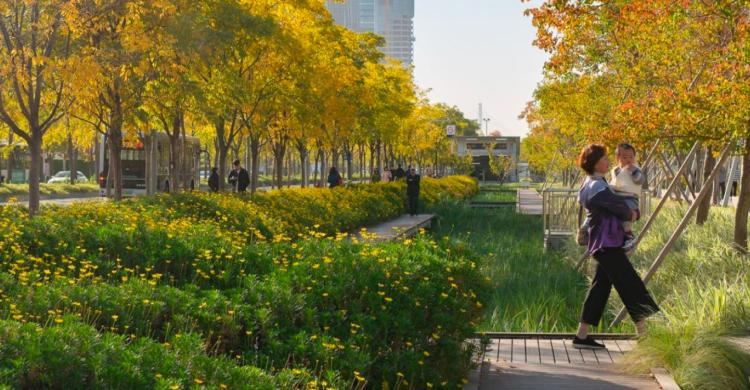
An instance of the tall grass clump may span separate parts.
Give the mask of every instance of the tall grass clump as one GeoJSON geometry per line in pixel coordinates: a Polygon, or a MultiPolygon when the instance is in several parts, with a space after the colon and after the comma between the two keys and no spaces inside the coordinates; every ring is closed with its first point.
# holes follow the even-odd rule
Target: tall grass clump
{"type": "MultiPolygon", "coordinates": [[[[581,303],[587,287],[587,282],[584,276],[576,272],[560,253],[543,251],[542,217],[518,214],[513,206],[494,209],[472,208],[462,202],[441,205],[437,211],[440,216],[439,225],[433,233],[476,257],[482,273],[490,284],[488,304],[480,329],[488,331],[549,332],[572,331],[577,325],[581,303]]],[[[504,193],[481,193],[481,201],[502,201],[515,200],[515,195],[504,193]]],[[[508,189],[503,186],[494,186],[495,189],[508,189]]]]}
{"type": "MultiPolygon", "coordinates": [[[[708,222],[703,226],[691,225],[680,239],[649,286],[663,312],[650,322],[649,331],[628,358],[628,364],[635,369],[663,366],[669,369],[683,389],[750,389],[750,285],[750,258],[732,248],[733,209],[713,208],[708,222]]],[[[652,231],[646,236],[632,260],[641,273],[645,272],[670,236],[686,211],[686,207],[674,203],[668,205],[658,218],[652,231]]],[[[619,300],[612,304],[612,309],[619,309],[619,300]]]]}

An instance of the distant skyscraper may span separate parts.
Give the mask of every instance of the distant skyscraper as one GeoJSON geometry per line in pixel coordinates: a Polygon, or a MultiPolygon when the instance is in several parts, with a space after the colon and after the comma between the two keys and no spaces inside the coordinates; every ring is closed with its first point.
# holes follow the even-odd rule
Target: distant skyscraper
{"type": "Polygon", "coordinates": [[[383,51],[388,56],[401,60],[405,66],[413,65],[414,27],[413,21],[415,14],[415,5],[414,0],[348,0],[344,3],[337,3],[331,0],[327,0],[326,4],[337,23],[357,32],[373,32],[384,37],[386,41],[386,45],[383,51]]]}

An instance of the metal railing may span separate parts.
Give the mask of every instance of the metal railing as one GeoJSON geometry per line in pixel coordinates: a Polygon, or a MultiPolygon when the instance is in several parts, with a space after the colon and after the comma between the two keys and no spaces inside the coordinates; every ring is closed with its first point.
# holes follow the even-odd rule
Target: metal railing
{"type": "MultiPolygon", "coordinates": [[[[543,202],[543,226],[545,238],[553,234],[559,235],[572,234],[576,232],[579,226],[579,215],[578,190],[572,189],[557,189],[553,188],[544,190],[542,194],[543,202]]],[[[646,220],[651,213],[651,193],[649,189],[644,189],[641,193],[640,200],[641,220],[646,220]]]]}

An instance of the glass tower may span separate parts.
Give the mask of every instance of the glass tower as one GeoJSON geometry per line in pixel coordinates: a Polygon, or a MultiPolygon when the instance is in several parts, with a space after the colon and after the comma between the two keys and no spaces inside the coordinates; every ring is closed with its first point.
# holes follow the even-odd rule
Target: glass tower
{"type": "Polygon", "coordinates": [[[414,28],[413,21],[415,14],[415,5],[414,0],[348,0],[342,4],[327,0],[326,5],[337,23],[357,32],[372,32],[385,37],[386,44],[383,50],[385,55],[399,60],[406,66],[411,66],[413,62],[414,28]]]}

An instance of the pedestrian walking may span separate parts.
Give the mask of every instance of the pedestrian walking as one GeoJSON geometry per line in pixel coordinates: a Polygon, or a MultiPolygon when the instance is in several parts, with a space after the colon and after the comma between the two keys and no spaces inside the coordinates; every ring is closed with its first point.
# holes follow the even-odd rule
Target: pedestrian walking
{"type": "Polygon", "coordinates": [[[415,169],[411,168],[406,176],[407,189],[408,207],[409,214],[412,216],[418,215],[418,204],[420,189],[420,183],[421,177],[416,173],[415,169]]]}
{"type": "Polygon", "coordinates": [[[219,190],[220,182],[219,184],[220,178],[218,172],[218,168],[214,167],[211,169],[211,173],[208,179],[208,185],[211,192],[218,192],[219,190]]]}
{"type": "Polygon", "coordinates": [[[228,179],[229,183],[233,186],[233,191],[241,193],[245,193],[250,183],[250,179],[249,174],[247,170],[241,167],[239,160],[234,160],[233,165],[234,169],[230,173],[228,179]]]}
{"type": "Polygon", "coordinates": [[[342,177],[338,171],[336,167],[331,167],[328,177],[327,181],[329,185],[329,188],[334,188],[339,186],[343,184],[343,180],[342,177]]]}
{"type": "Polygon", "coordinates": [[[383,181],[381,182],[387,183],[392,181],[392,174],[390,169],[386,167],[383,172],[381,180],[383,181]]]}
{"type": "Polygon", "coordinates": [[[609,172],[609,163],[606,150],[602,145],[590,145],[583,150],[578,159],[578,164],[585,172],[587,176],[580,190],[578,199],[590,220],[587,230],[589,252],[597,262],[596,272],[584,302],[578,331],[573,342],[573,347],[579,349],[603,349],[606,345],[596,342],[588,333],[589,328],[598,326],[608,301],[612,286],[614,286],[636,326],[637,333],[642,334],[645,330],[645,319],[658,312],[659,308],[640,277],[633,267],[623,247],[626,236],[621,220],[635,221],[639,213],[632,209],[623,198],[616,195],[610,188],[604,177],[609,172]]]}
{"type": "Polygon", "coordinates": [[[400,164],[399,165],[398,163],[397,168],[393,173],[393,180],[398,180],[403,179],[406,175],[406,173],[400,164]]]}

